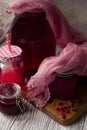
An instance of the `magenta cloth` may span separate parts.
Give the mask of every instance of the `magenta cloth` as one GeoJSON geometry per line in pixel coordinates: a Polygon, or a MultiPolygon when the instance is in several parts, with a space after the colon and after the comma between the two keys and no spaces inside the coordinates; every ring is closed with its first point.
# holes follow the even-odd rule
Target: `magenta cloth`
{"type": "Polygon", "coordinates": [[[27,85],[28,89],[28,93],[27,95],[30,101],[34,101],[37,107],[42,107],[46,104],[50,97],[49,87],[48,86],[54,79],[56,75],[56,73],[62,73],[67,71],[70,72],[75,73],[79,75],[87,75],[87,43],[83,35],[75,30],[70,26],[65,18],[58,8],[50,1],[48,0],[13,0],[9,5],[12,10],[16,13],[18,14],[35,9],[41,9],[45,11],[46,15],[46,17],[55,35],[56,41],[62,49],[62,51],[55,56],[49,57],[44,59],[38,69],[37,73],[33,76],[30,79],[27,85]]]}
{"type": "Polygon", "coordinates": [[[58,43],[62,48],[66,46],[67,43],[72,42],[79,44],[83,42],[84,40],[84,38],[82,34],[80,33],[79,33],[72,28],[68,23],[64,16],[56,6],[49,0],[16,0],[12,1],[10,4],[9,2],[9,7],[12,9],[14,13],[18,14],[22,13],[26,11],[30,11],[34,9],[40,9],[45,11],[46,15],[46,17],[48,21],[49,22],[52,29],[55,35],[56,39],[58,43]]]}

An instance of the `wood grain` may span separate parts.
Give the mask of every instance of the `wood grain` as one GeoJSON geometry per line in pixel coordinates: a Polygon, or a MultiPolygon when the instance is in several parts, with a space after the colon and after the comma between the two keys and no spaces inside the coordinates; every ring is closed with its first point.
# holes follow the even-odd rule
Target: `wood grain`
{"type": "MultiPolygon", "coordinates": [[[[87,130],[87,113],[86,113],[75,122],[71,125],[67,126],[63,126],[39,110],[30,104],[29,105],[29,110],[23,114],[16,116],[7,116],[0,113],[0,130],[87,130]]],[[[84,3],[83,0],[76,0],[74,3],[73,0],[62,0],[60,1],[56,0],[52,0],[57,3],[58,7],[63,11],[65,15],[73,26],[75,26],[80,30],[85,33],[86,36],[87,32],[87,18],[86,16],[87,12],[86,10],[87,0],[84,0],[84,3]],[[79,13],[78,7],[80,10],[80,15],[78,15],[79,13]],[[82,4],[79,3],[83,2],[82,3],[82,4]],[[73,14],[72,12],[73,10],[73,14]]],[[[9,1],[11,0],[0,0],[0,2],[4,2],[4,3],[9,1]]]]}
{"type": "Polygon", "coordinates": [[[85,116],[85,115],[78,119],[76,122],[69,126],[63,126],[58,123],[51,118],[49,117],[38,109],[33,106],[34,105],[30,104],[29,105],[28,111],[23,114],[16,116],[10,116],[2,115],[4,114],[0,113],[0,130],[87,130],[87,116],[85,116]]]}
{"type": "MultiPolygon", "coordinates": [[[[76,119],[80,117],[86,110],[87,112],[87,103],[83,103],[78,105],[77,110],[78,111],[72,111],[69,113],[67,113],[65,114],[66,118],[64,119],[62,118],[61,113],[62,112],[59,112],[56,108],[57,104],[61,101],[57,99],[53,99],[55,100],[50,104],[46,105],[42,110],[44,112],[56,121],[63,125],[69,125],[76,121],[76,119]]],[[[66,100],[65,102],[67,102],[66,100]]]]}
{"type": "MultiPolygon", "coordinates": [[[[56,121],[63,125],[69,125],[73,123],[77,119],[81,116],[83,115],[83,113],[87,111],[87,86],[79,86],[76,88],[75,97],[79,97],[77,98],[75,98],[74,101],[75,102],[77,103],[74,103],[74,107],[72,107],[72,100],[55,99],[52,99],[54,100],[50,103],[49,103],[43,108],[41,110],[52,118],[56,121]],[[60,112],[62,111],[57,109],[59,108],[63,108],[68,106],[69,107],[68,110],[68,112],[60,112]],[[62,106],[58,105],[61,103],[62,103],[62,106]],[[62,115],[66,116],[63,118],[62,115]],[[84,99],[83,101],[79,101],[83,99],[84,99]]],[[[65,111],[64,109],[63,111],[65,111]]]]}

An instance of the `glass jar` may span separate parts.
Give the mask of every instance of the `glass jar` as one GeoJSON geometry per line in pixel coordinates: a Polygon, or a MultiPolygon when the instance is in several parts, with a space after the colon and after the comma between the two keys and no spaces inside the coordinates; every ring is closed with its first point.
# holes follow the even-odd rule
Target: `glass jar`
{"type": "Polygon", "coordinates": [[[83,87],[87,86],[87,76],[83,76],[79,75],[81,76],[77,75],[77,78],[78,86],[83,86],[83,87]]]}
{"type": "Polygon", "coordinates": [[[25,107],[21,99],[22,93],[21,92],[21,88],[18,84],[14,83],[3,83],[5,84],[0,84],[0,111],[5,114],[10,115],[14,115],[18,114],[22,112],[24,112],[25,108],[25,107]]]}
{"type": "Polygon", "coordinates": [[[73,97],[74,95],[77,82],[77,76],[73,73],[64,73],[60,74],[57,74],[54,80],[49,86],[49,87],[51,94],[52,97],[56,98],[69,99],[73,97]]]}
{"type": "Polygon", "coordinates": [[[23,62],[22,55],[22,51],[19,47],[15,46],[11,46],[11,53],[9,50],[7,45],[6,45],[0,48],[0,82],[3,83],[10,82],[14,82],[20,85],[21,86],[23,85],[24,81],[24,73],[23,62]]]}
{"type": "Polygon", "coordinates": [[[51,28],[46,18],[46,15],[44,11],[40,10],[34,10],[30,12],[24,12],[23,14],[15,15],[15,17],[12,23],[10,31],[11,39],[11,43],[14,45],[16,45],[22,48],[23,52],[23,54],[24,68],[26,77],[28,78],[36,72],[42,60],[46,57],[50,56],[55,55],[56,42],[55,37],[51,28]]]}

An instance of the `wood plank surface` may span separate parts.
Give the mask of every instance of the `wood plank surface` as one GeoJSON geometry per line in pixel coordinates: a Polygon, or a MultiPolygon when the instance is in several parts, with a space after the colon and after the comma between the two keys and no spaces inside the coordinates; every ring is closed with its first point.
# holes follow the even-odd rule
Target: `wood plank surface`
{"type": "MultiPolygon", "coordinates": [[[[42,112],[38,109],[33,106],[34,105],[29,104],[29,106],[28,111],[20,115],[14,116],[7,116],[3,114],[0,111],[0,130],[87,130],[87,113],[86,113],[83,115],[75,122],[72,125],[68,126],[63,126],[42,112]]],[[[67,18],[69,18],[72,25],[74,25],[81,30],[86,34],[87,34],[87,18],[86,20],[87,11],[84,9],[87,8],[87,0],[84,0],[84,3],[83,0],[76,0],[74,3],[73,0],[54,0],[52,1],[56,2],[60,9],[63,11],[67,18]],[[78,12],[78,7],[80,10],[80,15],[78,15],[79,11],[78,12]],[[74,8],[71,8],[71,6],[72,4],[74,8]],[[83,13],[84,15],[86,17],[83,17],[83,13]]],[[[0,2],[4,2],[4,3],[9,1],[11,0],[0,0],[0,2]]],[[[1,13],[1,9],[0,11],[1,13]]]]}
{"type": "Polygon", "coordinates": [[[76,121],[76,119],[77,119],[84,114],[87,110],[87,86],[77,86],[75,91],[74,98],[70,100],[68,99],[69,100],[59,99],[55,99],[55,98],[49,103],[44,107],[41,110],[56,121],[63,125],[69,125],[76,121]]]}
{"type": "Polygon", "coordinates": [[[1,113],[0,114],[0,130],[87,130],[87,113],[86,113],[79,118],[77,119],[79,120],[75,121],[72,125],[67,126],[63,126],[57,122],[55,121],[51,118],[42,112],[34,106],[32,104],[28,103],[27,104],[28,108],[27,111],[22,114],[15,116],[7,116],[1,113]]]}
{"type": "Polygon", "coordinates": [[[80,118],[73,124],[69,126],[64,126],[60,125],[60,124],[49,117],[38,109],[36,108],[31,104],[29,104],[29,106],[28,111],[20,115],[16,116],[10,116],[2,115],[4,114],[0,113],[0,130],[87,130],[87,114],[86,114],[80,118]]]}

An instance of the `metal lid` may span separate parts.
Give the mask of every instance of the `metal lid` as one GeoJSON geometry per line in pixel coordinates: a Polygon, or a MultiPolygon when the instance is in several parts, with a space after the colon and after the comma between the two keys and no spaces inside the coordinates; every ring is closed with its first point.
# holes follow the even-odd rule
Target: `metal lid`
{"type": "Polygon", "coordinates": [[[66,72],[67,73],[63,72],[65,73],[57,73],[57,76],[60,77],[70,77],[76,75],[74,73],[66,72]]]}
{"type": "Polygon", "coordinates": [[[22,59],[22,49],[17,46],[11,45],[11,51],[9,50],[8,45],[4,45],[4,46],[0,48],[0,61],[9,61],[14,62],[18,60],[20,60],[21,57],[22,59]]]}

